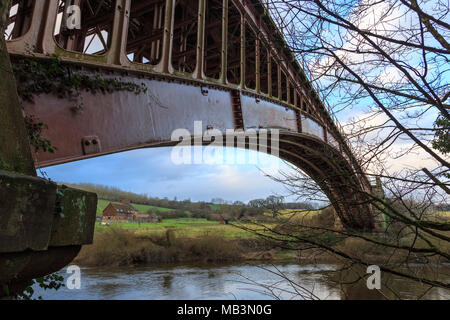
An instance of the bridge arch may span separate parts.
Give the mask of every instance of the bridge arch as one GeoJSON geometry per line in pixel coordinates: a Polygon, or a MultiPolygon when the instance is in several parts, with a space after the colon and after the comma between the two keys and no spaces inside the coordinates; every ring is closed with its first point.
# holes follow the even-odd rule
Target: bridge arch
{"type": "MultiPolygon", "coordinates": [[[[365,187],[346,160],[336,149],[319,138],[309,134],[301,134],[293,132],[276,130],[277,143],[273,146],[272,134],[269,130],[269,137],[265,143],[266,132],[263,133],[263,142],[258,138],[258,143],[255,145],[255,139],[247,137],[245,144],[246,149],[256,150],[261,151],[260,147],[263,147],[264,152],[274,155],[292,164],[307,174],[311,179],[315,181],[330,201],[344,226],[361,230],[371,230],[374,226],[372,208],[367,202],[365,187]]],[[[237,143],[238,137],[244,133],[235,133],[235,147],[244,147],[237,143]]]]}
{"type": "Polygon", "coordinates": [[[116,0],[96,1],[89,14],[86,0],[75,0],[85,15],[81,30],[66,30],[63,23],[66,8],[72,1],[46,0],[36,2],[27,31],[7,43],[14,64],[26,57],[45,64],[50,55],[57,54],[69,71],[91,76],[100,75],[106,78],[118,78],[144,86],[149,90],[145,93],[115,92],[104,95],[83,92],[77,97],[58,98],[54,93],[36,95],[33,102],[24,102],[25,114],[37,116],[50,127],[45,135],[58,149],[55,154],[36,153],[36,165],[40,167],[138,148],[172,145],[171,133],[178,128],[186,128],[191,131],[195,121],[202,121],[204,131],[209,128],[239,131],[251,129],[280,129],[279,156],[299,167],[318,183],[335,207],[344,225],[358,229],[373,229],[373,217],[363,195],[370,192],[370,185],[346,142],[345,136],[335,118],[330,114],[292,54],[260,1],[222,0],[116,0]],[[100,49],[89,54],[85,49],[95,37],[101,45],[100,49]],[[85,108],[81,111],[74,111],[73,105],[82,101],[85,108]],[[196,3],[197,13],[188,10],[190,3],[196,3]],[[29,53],[29,47],[35,48],[33,53],[29,53]]]}

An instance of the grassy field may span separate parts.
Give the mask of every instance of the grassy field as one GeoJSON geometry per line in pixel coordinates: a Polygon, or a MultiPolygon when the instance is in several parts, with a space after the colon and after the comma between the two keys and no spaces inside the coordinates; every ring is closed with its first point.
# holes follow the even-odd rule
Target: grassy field
{"type": "MultiPolygon", "coordinates": [[[[177,237],[188,238],[198,238],[207,235],[220,236],[227,240],[255,238],[255,235],[231,225],[223,225],[216,221],[209,221],[205,219],[185,218],[179,218],[177,219],[165,219],[159,223],[140,223],[109,223],[109,226],[103,226],[97,222],[96,225],[96,233],[103,233],[112,228],[122,228],[131,231],[137,235],[164,235],[168,229],[171,229],[177,237]]],[[[151,209],[159,211],[164,215],[164,213],[173,209],[136,204],[132,204],[137,210],[146,212],[151,209]]],[[[110,202],[106,200],[98,200],[97,215],[100,217],[103,211],[110,202]]],[[[249,228],[256,228],[252,224],[236,223],[237,225],[249,228]]]]}
{"type": "MultiPolygon", "coordinates": [[[[312,210],[294,209],[288,209],[284,210],[281,210],[279,214],[281,217],[288,218],[292,217],[293,218],[297,218],[310,217],[315,215],[321,212],[320,210],[312,210]]],[[[269,214],[270,216],[270,212],[265,214],[269,214]]]]}
{"type": "Polygon", "coordinates": [[[437,217],[446,219],[450,219],[450,211],[439,211],[435,212],[435,213],[437,217]]]}
{"type": "MultiPolygon", "coordinates": [[[[251,223],[235,222],[230,225],[223,225],[216,221],[210,221],[205,219],[187,218],[179,218],[177,219],[165,219],[159,223],[110,223],[109,226],[103,226],[99,223],[96,224],[96,233],[102,233],[114,227],[122,228],[131,231],[137,235],[164,235],[169,229],[174,232],[175,236],[182,238],[198,238],[207,235],[220,236],[227,240],[257,238],[253,233],[238,228],[243,227],[251,229],[260,228],[251,223]]],[[[292,222],[298,222],[301,220],[308,220],[313,218],[319,214],[320,210],[290,210],[282,210],[279,215],[284,218],[290,218],[292,222]]],[[[151,209],[158,210],[163,217],[165,212],[172,211],[172,209],[138,204],[132,204],[137,210],[146,212],[151,209]]],[[[101,215],[104,209],[110,202],[106,200],[98,200],[97,215],[101,215]]],[[[450,219],[450,212],[437,212],[436,216],[446,219],[450,219]]],[[[266,227],[273,227],[274,224],[266,223],[266,227]]],[[[267,212],[266,215],[270,216],[271,214],[267,212]]]]}
{"type": "MultiPolygon", "coordinates": [[[[162,212],[173,211],[173,209],[158,207],[148,205],[136,204],[130,204],[139,211],[146,212],[151,209],[162,212]]],[[[100,199],[98,200],[97,209],[97,216],[101,216],[103,211],[111,201],[100,199]]]]}
{"type": "MultiPolygon", "coordinates": [[[[109,226],[103,226],[99,223],[96,223],[96,232],[101,233],[115,227],[126,229],[132,231],[137,235],[160,235],[165,234],[168,229],[171,229],[177,237],[186,238],[198,238],[206,235],[221,236],[226,240],[243,239],[247,239],[258,238],[252,233],[239,228],[242,227],[254,230],[258,228],[262,230],[262,227],[258,227],[251,223],[233,222],[232,225],[225,225],[221,224],[217,221],[210,221],[206,219],[188,218],[179,218],[177,219],[165,219],[159,223],[113,223],[109,223],[109,226]]],[[[291,217],[295,219],[307,218],[317,213],[319,211],[291,210],[282,210],[280,215],[286,217],[291,217]]],[[[133,204],[135,208],[141,211],[147,211],[152,208],[160,211],[163,215],[164,211],[170,211],[172,209],[133,204]]],[[[97,214],[100,214],[109,203],[109,201],[103,200],[99,200],[99,204],[97,210],[97,214]]],[[[266,223],[265,226],[272,228],[274,224],[266,223]]]]}
{"type": "MultiPolygon", "coordinates": [[[[257,238],[253,233],[241,229],[240,227],[248,228],[252,230],[263,229],[263,227],[258,227],[250,223],[233,223],[233,225],[223,225],[216,221],[210,221],[203,219],[180,218],[178,219],[166,219],[159,223],[144,223],[140,224],[136,223],[112,223],[108,226],[103,226],[99,223],[96,224],[96,232],[101,233],[106,232],[108,229],[116,227],[123,228],[132,231],[137,235],[161,235],[166,233],[168,229],[172,230],[177,237],[190,238],[195,238],[202,237],[206,235],[215,235],[223,237],[225,240],[242,239],[246,239],[257,238]]],[[[270,224],[265,224],[265,226],[269,227],[273,226],[270,224]]]]}
{"type": "Polygon", "coordinates": [[[161,212],[173,211],[173,209],[167,208],[158,207],[154,206],[146,205],[137,204],[133,204],[131,205],[139,211],[142,211],[146,212],[151,209],[154,210],[161,212]]]}
{"type": "Polygon", "coordinates": [[[210,208],[214,210],[218,210],[220,206],[221,205],[215,204],[210,204],[210,206],[209,204],[210,208]]]}
{"type": "MultiPolygon", "coordinates": [[[[206,219],[190,218],[179,218],[177,219],[164,219],[159,223],[117,223],[111,222],[106,226],[96,223],[94,238],[94,244],[83,247],[76,261],[82,265],[124,265],[138,263],[167,263],[190,262],[251,261],[260,260],[269,261],[278,260],[297,259],[296,253],[291,250],[276,250],[260,237],[256,236],[252,231],[264,234],[271,235],[269,230],[275,227],[281,232],[290,230],[284,228],[283,224],[273,222],[256,225],[250,222],[233,222],[229,225],[224,225],[217,221],[210,221],[206,219]]],[[[386,258],[402,260],[404,256],[384,247],[380,247],[355,237],[339,238],[333,235],[318,236],[317,240],[322,241],[347,254],[376,263],[386,258]]],[[[283,210],[279,215],[285,219],[289,218],[295,228],[296,223],[310,225],[329,226],[329,213],[317,211],[297,210],[283,210]]],[[[318,261],[335,262],[337,258],[328,253],[307,252],[302,254],[302,261],[318,261]]],[[[403,245],[408,246],[411,241],[419,242],[406,236],[401,239],[403,245]]],[[[98,211],[100,212],[108,205],[108,201],[100,200],[98,211]]],[[[435,217],[445,218],[450,217],[450,212],[438,212],[435,217]]],[[[435,245],[448,251],[448,245],[432,241],[435,245]]],[[[138,210],[149,210],[152,206],[138,205],[138,210]]],[[[164,217],[164,211],[171,211],[166,208],[157,208],[164,217]]]]}

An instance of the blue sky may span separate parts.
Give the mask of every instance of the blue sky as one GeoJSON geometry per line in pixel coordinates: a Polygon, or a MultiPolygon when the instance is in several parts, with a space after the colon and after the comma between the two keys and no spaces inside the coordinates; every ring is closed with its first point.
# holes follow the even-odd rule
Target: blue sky
{"type": "MultiPolygon", "coordinates": [[[[176,196],[178,200],[189,199],[196,201],[210,201],[214,196],[233,201],[238,200],[246,202],[252,199],[266,197],[272,194],[287,195],[287,191],[282,184],[275,182],[265,175],[265,173],[277,173],[277,167],[285,172],[290,167],[276,157],[258,153],[261,158],[258,165],[250,164],[224,164],[218,165],[196,164],[189,164],[175,165],[171,160],[171,153],[174,148],[156,148],[154,149],[142,149],[49,167],[42,169],[50,179],[57,182],[76,183],[91,183],[112,186],[125,190],[161,198],[167,197],[172,200],[176,196]]],[[[252,151],[234,149],[237,154],[248,156],[252,151]]]]}

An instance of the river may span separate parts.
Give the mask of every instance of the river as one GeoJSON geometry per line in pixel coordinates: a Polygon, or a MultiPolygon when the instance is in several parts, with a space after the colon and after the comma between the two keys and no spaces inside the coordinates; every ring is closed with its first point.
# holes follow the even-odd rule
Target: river
{"type": "MultiPolygon", "coordinates": [[[[434,288],[426,293],[427,287],[399,277],[385,276],[381,293],[376,290],[367,289],[365,279],[342,289],[335,282],[336,271],[340,266],[331,264],[303,265],[290,263],[275,265],[201,265],[145,266],[141,265],[109,268],[81,268],[81,288],[69,290],[66,285],[57,291],[51,290],[45,290],[35,287],[36,293],[35,297],[40,296],[45,300],[79,300],[83,299],[92,300],[128,300],[132,299],[169,300],[189,300],[218,299],[237,300],[272,299],[276,297],[284,299],[382,299],[386,296],[390,298],[396,297],[393,292],[406,299],[414,299],[426,292],[423,299],[445,299],[450,300],[450,291],[438,288],[434,288]],[[281,273],[299,286],[293,285],[281,277],[281,273]],[[305,294],[306,291],[313,294],[305,294]]],[[[435,267],[429,271],[439,275],[440,280],[450,282],[450,265],[435,267]]],[[[67,280],[70,275],[64,269],[59,272],[67,280]]],[[[416,266],[417,271],[423,272],[424,267],[416,266]]]]}

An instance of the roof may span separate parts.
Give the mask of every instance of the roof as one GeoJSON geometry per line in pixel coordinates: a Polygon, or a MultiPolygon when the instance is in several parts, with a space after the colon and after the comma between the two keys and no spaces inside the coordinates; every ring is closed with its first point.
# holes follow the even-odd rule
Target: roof
{"type": "Polygon", "coordinates": [[[110,204],[114,209],[120,213],[128,214],[132,214],[138,211],[137,210],[132,206],[129,204],[117,203],[113,203],[111,202],[110,204]]]}

